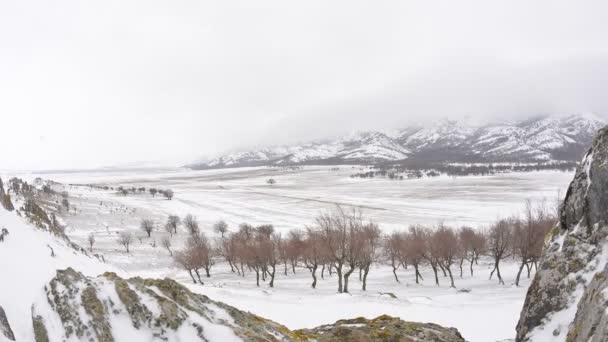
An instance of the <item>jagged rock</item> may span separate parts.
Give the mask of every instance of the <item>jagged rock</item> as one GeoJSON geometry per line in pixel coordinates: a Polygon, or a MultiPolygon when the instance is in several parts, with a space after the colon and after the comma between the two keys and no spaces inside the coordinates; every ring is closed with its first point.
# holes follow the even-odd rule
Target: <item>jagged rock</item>
{"type": "Polygon", "coordinates": [[[46,342],[56,340],[69,340],[111,342],[117,337],[129,336],[138,340],[183,341],[320,341],[409,341],[459,342],[464,340],[455,328],[447,329],[434,324],[410,323],[388,316],[383,316],[370,320],[363,318],[339,321],[331,325],[325,325],[314,329],[291,331],[282,325],[213,300],[203,295],[193,293],[172,279],[161,280],[136,278],[122,279],[114,273],[106,273],[94,278],[87,277],[69,268],[62,271],[57,271],[57,275],[46,288],[46,297],[34,305],[32,310],[33,324],[36,342],[46,342]],[[60,336],[48,337],[49,326],[64,328],[60,336]],[[122,322],[118,328],[117,322],[122,322]]]}
{"type": "Polygon", "coordinates": [[[412,342],[417,341],[452,342],[463,342],[465,341],[456,328],[445,328],[435,324],[406,322],[394,317],[385,315],[369,320],[361,317],[354,319],[342,320],[330,325],[325,325],[312,329],[307,329],[294,331],[292,336],[307,341],[329,342],[330,341],[349,341],[356,342],[379,341],[412,342]]]}
{"type": "Polygon", "coordinates": [[[574,342],[579,341],[607,341],[607,336],[606,291],[601,290],[607,287],[606,272],[608,252],[608,127],[600,130],[578,168],[566,194],[561,210],[558,225],[548,234],[541,263],[529,289],[517,327],[517,341],[528,341],[545,340],[574,342]]]}
{"type": "Polygon", "coordinates": [[[578,305],[576,317],[567,337],[568,341],[576,341],[599,342],[608,341],[608,268],[605,268],[603,272],[596,274],[584,293],[578,305]]]}
{"type": "Polygon", "coordinates": [[[8,321],[8,319],[4,310],[1,305],[0,308],[0,333],[6,338],[11,341],[15,341],[15,338],[12,330],[8,321]]]}

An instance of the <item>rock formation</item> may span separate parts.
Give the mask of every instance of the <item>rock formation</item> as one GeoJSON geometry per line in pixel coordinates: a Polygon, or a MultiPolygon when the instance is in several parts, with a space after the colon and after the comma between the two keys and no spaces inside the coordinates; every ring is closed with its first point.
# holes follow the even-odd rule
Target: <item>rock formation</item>
{"type": "Polygon", "coordinates": [[[62,271],[57,271],[57,275],[46,287],[46,296],[35,303],[32,309],[32,322],[36,342],[72,340],[110,342],[121,340],[198,341],[392,341],[417,341],[460,342],[464,340],[455,328],[444,328],[434,324],[410,323],[388,316],[383,316],[370,320],[363,318],[342,321],[312,329],[292,331],[282,325],[210,299],[203,295],[193,293],[185,287],[170,279],[159,280],[135,278],[125,280],[113,273],[106,273],[92,279],[70,268],[62,271]]]}
{"type": "MultiPolygon", "coordinates": [[[[5,336],[3,337],[11,341],[14,341],[15,339],[14,335],[5,312],[1,305],[0,308],[0,337],[5,336]]],[[[1,337],[0,340],[2,340],[1,337]]]]}
{"type": "Polygon", "coordinates": [[[578,168],[566,194],[560,213],[558,224],[550,233],[546,241],[542,259],[537,273],[529,289],[517,328],[517,341],[589,341],[593,342],[608,341],[608,314],[606,310],[608,306],[608,267],[608,127],[600,130],[578,168]]]}

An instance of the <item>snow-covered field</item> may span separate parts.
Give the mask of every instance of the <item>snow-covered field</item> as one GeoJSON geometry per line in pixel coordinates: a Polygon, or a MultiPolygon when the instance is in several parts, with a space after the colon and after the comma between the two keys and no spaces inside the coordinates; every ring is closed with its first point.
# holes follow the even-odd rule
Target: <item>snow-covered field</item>
{"type": "MultiPolygon", "coordinates": [[[[336,294],[336,276],[321,280],[316,291],[310,288],[310,274],[304,269],[299,269],[296,274],[278,275],[273,290],[265,284],[258,288],[252,275],[242,278],[230,272],[228,265],[219,264],[212,271],[212,276],[204,286],[191,284],[186,273],[174,267],[168,251],[160,247],[160,240],[166,233],[160,227],[149,240],[138,227],[141,218],[153,218],[161,227],[169,214],[185,215],[190,213],[198,217],[204,229],[212,236],[211,223],[223,218],[234,230],[239,223],[273,224],[278,232],[311,224],[317,214],[338,205],[359,207],[385,231],[404,228],[413,223],[435,224],[441,221],[456,226],[465,224],[481,229],[497,218],[519,213],[526,198],[538,201],[544,199],[552,206],[560,190],[563,195],[573,174],[560,172],[513,173],[490,176],[448,177],[399,181],[349,178],[350,174],[361,171],[358,167],[342,166],[337,170],[327,167],[308,167],[298,170],[270,168],[257,168],[199,171],[178,170],[29,174],[28,178],[41,177],[64,183],[173,189],[176,197],[170,201],[148,193],[124,196],[115,193],[83,186],[68,186],[71,203],[77,210],[64,217],[68,225],[67,233],[74,242],[86,246],[86,237],[93,232],[96,237],[95,251],[104,254],[108,262],[134,275],[174,278],[213,298],[277,321],[291,328],[310,327],[353,316],[373,317],[384,313],[398,316],[406,320],[432,322],[455,327],[470,341],[496,341],[514,337],[516,324],[529,280],[525,280],[520,288],[511,285],[516,273],[515,264],[509,263],[504,266],[505,286],[499,286],[496,280],[488,280],[490,269],[486,262],[480,262],[473,277],[466,273],[456,279],[457,289],[471,289],[468,293],[448,288],[448,279],[441,278],[441,286],[435,287],[430,269],[424,269],[424,283],[419,285],[414,284],[411,270],[399,270],[401,284],[396,283],[389,267],[378,265],[370,272],[367,292],[362,292],[355,273],[351,279],[351,294],[336,294]],[[136,236],[130,256],[124,253],[115,240],[121,230],[131,230],[136,236]],[[278,182],[271,186],[265,183],[270,177],[278,182]],[[379,294],[387,292],[395,294],[397,298],[379,294]]],[[[173,239],[173,249],[182,248],[184,232],[173,239]]]]}

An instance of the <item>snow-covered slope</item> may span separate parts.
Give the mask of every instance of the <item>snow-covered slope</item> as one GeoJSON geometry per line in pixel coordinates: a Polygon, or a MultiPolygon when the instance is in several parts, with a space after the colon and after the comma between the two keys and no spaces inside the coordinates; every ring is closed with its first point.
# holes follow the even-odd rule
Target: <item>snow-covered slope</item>
{"type": "Polygon", "coordinates": [[[323,164],[357,163],[368,164],[387,162],[413,161],[482,162],[504,161],[509,162],[541,162],[559,160],[576,161],[597,131],[606,124],[604,119],[589,114],[565,116],[547,116],[514,122],[498,122],[482,125],[474,124],[467,121],[449,120],[441,120],[426,127],[413,126],[404,128],[392,134],[380,132],[361,132],[336,139],[289,146],[270,147],[252,151],[228,154],[191,165],[195,168],[207,168],[272,165],[323,164]]]}
{"type": "MultiPolygon", "coordinates": [[[[116,270],[112,267],[73,249],[67,243],[48,232],[35,228],[13,212],[9,212],[0,207],[0,229],[7,228],[8,234],[0,244],[0,305],[4,310],[12,329],[16,341],[34,341],[31,314],[32,304],[42,295],[44,286],[55,276],[56,270],[71,267],[78,269],[88,275],[95,275],[110,270],[116,270]],[[55,256],[50,256],[52,248],[55,256]]],[[[4,336],[0,335],[0,341],[4,341],[4,336]]]]}

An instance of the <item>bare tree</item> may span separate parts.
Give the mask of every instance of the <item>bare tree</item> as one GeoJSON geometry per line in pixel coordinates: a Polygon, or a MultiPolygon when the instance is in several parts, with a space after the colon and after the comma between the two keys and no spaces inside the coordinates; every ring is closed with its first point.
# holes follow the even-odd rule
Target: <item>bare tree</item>
{"type": "Polygon", "coordinates": [[[396,272],[396,270],[400,267],[401,263],[400,261],[402,257],[402,247],[404,243],[404,238],[403,233],[399,232],[394,232],[384,239],[384,247],[383,249],[385,257],[387,258],[392,268],[392,271],[396,282],[399,283],[400,282],[396,272]]]}
{"type": "Polygon", "coordinates": [[[367,286],[367,279],[372,263],[375,262],[378,257],[378,248],[380,244],[380,240],[381,232],[378,225],[370,222],[362,227],[359,238],[362,242],[362,247],[359,251],[359,258],[360,268],[363,272],[362,285],[362,290],[366,292],[367,286]]]}
{"type": "Polygon", "coordinates": [[[346,261],[347,255],[348,224],[346,215],[342,209],[338,206],[336,212],[329,212],[321,214],[316,218],[316,222],[319,227],[325,247],[329,254],[330,260],[334,265],[338,278],[338,292],[343,293],[343,268],[346,261]]]}
{"type": "MultiPolygon", "coordinates": [[[[430,234],[427,228],[420,226],[410,226],[408,232],[405,236],[402,247],[402,252],[399,254],[404,258],[402,262],[404,264],[410,264],[414,267],[416,284],[419,284],[419,280],[424,280],[419,269],[421,264],[428,254],[428,245],[427,241],[430,234]]],[[[436,272],[436,267],[434,269],[436,272]]]]}
{"type": "Polygon", "coordinates": [[[172,244],[171,242],[171,238],[166,236],[161,239],[161,245],[169,251],[171,257],[172,255],[173,257],[173,252],[171,249],[172,244]]]}
{"type": "Polygon", "coordinates": [[[163,196],[169,200],[171,200],[173,198],[174,194],[173,190],[169,189],[162,191],[163,196]]]}
{"type": "Polygon", "coordinates": [[[514,220],[513,218],[509,219],[502,219],[500,220],[490,227],[487,235],[488,251],[494,262],[494,268],[491,273],[490,279],[495,271],[496,271],[499,283],[504,285],[504,282],[500,273],[499,265],[500,261],[511,256],[512,236],[512,227],[514,220]]]}
{"type": "MultiPolygon", "coordinates": [[[[176,252],[174,258],[175,262],[188,272],[194,284],[198,283],[197,282],[193,274],[194,266],[195,262],[194,257],[190,249],[185,249],[187,250],[176,252]]],[[[199,278],[200,281],[200,275],[199,278]]]]}
{"type": "Polygon", "coordinates": [[[436,253],[439,264],[447,271],[450,279],[450,285],[453,289],[455,287],[453,275],[451,269],[452,266],[458,257],[460,251],[459,250],[458,238],[452,229],[444,225],[440,225],[431,236],[431,243],[436,250],[436,253]]]}
{"type": "Polygon", "coordinates": [[[206,277],[210,277],[210,271],[212,267],[215,263],[213,259],[213,250],[211,244],[209,240],[204,233],[200,233],[189,237],[187,241],[187,248],[193,251],[192,253],[196,254],[198,263],[195,264],[195,272],[198,276],[198,268],[204,268],[206,275],[206,277]]]}
{"type": "Polygon", "coordinates": [[[317,279],[316,272],[320,264],[322,264],[324,260],[323,250],[321,238],[321,234],[316,230],[311,228],[307,228],[306,232],[306,236],[302,253],[303,257],[303,261],[305,266],[311,273],[313,280],[311,287],[315,290],[317,283],[317,279]]]}
{"type": "Polygon", "coordinates": [[[276,272],[276,267],[280,260],[279,257],[279,247],[281,243],[282,239],[280,234],[275,233],[271,233],[271,235],[266,235],[267,231],[262,231],[261,234],[258,229],[259,238],[258,245],[260,251],[262,266],[262,272],[267,273],[270,278],[269,287],[274,287],[275,276],[276,272]]]}
{"type": "Polygon", "coordinates": [[[155,197],[158,192],[158,190],[154,188],[150,188],[149,191],[152,196],[155,197]]]}
{"type": "Polygon", "coordinates": [[[237,251],[238,245],[237,241],[238,237],[236,234],[230,234],[227,239],[223,239],[221,243],[221,253],[226,260],[229,264],[232,272],[237,272],[240,276],[240,269],[236,266],[237,256],[237,251]]]}
{"type": "Polygon", "coordinates": [[[286,247],[285,252],[286,259],[291,265],[292,273],[295,274],[296,272],[296,267],[301,256],[304,246],[304,241],[303,232],[299,230],[291,230],[288,235],[287,242],[286,240],[285,247],[286,247]]]}
{"type": "Polygon", "coordinates": [[[93,250],[93,246],[95,243],[95,237],[93,233],[90,233],[87,238],[90,248],[90,252],[94,251],[93,250]]]}
{"type": "Polygon", "coordinates": [[[429,263],[434,273],[435,281],[436,285],[439,286],[439,282],[438,271],[439,267],[443,267],[440,262],[441,254],[441,247],[438,239],[434,238],[434,234],[430,233],[426,236],[426,250],[425,257],[429,263]]]}
{"type": "Polygon", "coordinates": [[[190,235],[195,236],[199,233],[199,224],[197,219],[193,215],[189,214],[184,217],[183,222],[182,222],[184,227],[186,228],[190,235]]]}
{"type": "Polygon", "coordinates": [[[532,265],[536,263],[542,252],[542,247],[544,243],[544,238],[547,233],[555,223],[556,219],[549,212],[543,202],[542,202],[535,207],[530,200],[526,200],[523,220],[516,220],[513,227],[512,241],[513,255],[519,259],[520,264],[514,285],[519,286],[520,278],[524,267],[527,268],[528,279],[532,265]]]}
{"type": "Polygon", "coordinates": [[[221,234],[221,238],[223,239],[226,232],[227,234],[228,230],[228,225],[225,221],[221,220],[217,222],[216,222],[213,227],[215,232],[221,234]]]}
{"type": "Polygon", "coordinates": [[[276,180],[272,178],[271,178],[267,180],[267,184],[271,185],[271,186],[275,184],[276,184],[276,180]]]}
{"type": "Polygon", "coordinates": [[[121,245],[125,248],[127,254],[131,253],[130,252],[129,247],[131,245],[132,241],[132,235],[128,232],[122,232],[119,234],[118,243],[121,245]]]}
{"type": "Polygon", "coordinates": [[[483,251],[485,243],[485,237],[481,234],[478,233],[473,229],[469,227],[462,227],[458,232],[458,237],[461,250],[460,261],[459,268],[460,266],[460,276],[462,279],[463,273],[463,262],[466,260],[469,264],[470,274],[472,277],[474,273],[473,266],[479,256],[483,251]]]}
{"type": "Polygon", "coordinates": [[[145,232],[146,232],[148,237],[151,237],[151,232],[155,229],[155,225],[153,220],[149,219],[142,219],[140,223],[140,228],[145,232]]]}
{"type": "Polygon", "coordinates": [[[167,232],[168,232],[172,235],[177,233],[177,229],[181,221],[179,217],[179,216],[174,215],[170,215],[167,220],[167,223],[165,224],[165,228],[167,232]]]}
{"type": "Polygon", "coordinates": [[[62,205],[68,212],[70,208],[70,204],[68,199],[67,198],[63,198],[61,202],[62,205]]]}

